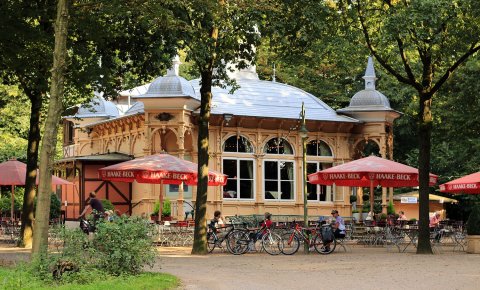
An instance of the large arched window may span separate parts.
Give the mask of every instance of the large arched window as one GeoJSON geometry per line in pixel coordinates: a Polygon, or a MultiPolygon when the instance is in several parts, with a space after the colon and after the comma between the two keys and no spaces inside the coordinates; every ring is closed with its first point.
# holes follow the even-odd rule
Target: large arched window
{"type": "MultiPolygon", "coordinates": [[[[307,183],[307,199],[310,201],[318,201],[320,202],[333,201],[333,197],[332,186],[318,185],[307,183]]],[[[306,149],[306,153],[308,156],[323,157],[333,157],[332,152],[328,144],[321,140],[312,140],[307,144],[306,149]]],[[[333,158],[323,158],[321,159],[328,159],[324,161],[318,161],[314,162],[310,160],[307,163],[307,174],[310,174],[332,167],[333,158]]]]}
{"type": "MultiPolygon", "coordinates": [[[[235,156],[229,157],[228,155],[223,158],[222,162],[223,166],[222,167],[223,173],[228,176],[227,183],[223,188],[223,198],[227,200],[253,200],[255,195],[254,190],[254,175],[255,177],[254,168],[255,170],[253,155],[251,158],[247,155],[242,155],[241,158],[235,156]]],[[[232,136],[227,139],[223,145],[223,152],[228,153],[246,153],[253,154],[254,151],[251,142],[246,138],[242,136],[232,136]]]]}
{"type": "Polygon", "coordinates": [[[266,144],[263,151],[267,154],[276,155],[292,155],[283,157],[280,159],[264,160],[263,169],[264,167],[264,200],[294,200],[295,196],[295,171],[292,146],[288,142],[288,141],[282,138],[271,138],[266,144]]]}
{"type": "Polygon", "coordinates": [[[246,138],[242,136],[231,136],[224,142],[223,147],[223,151],[226,152],[230,152],[249,153],[253,153],[254,151],[250,141],[246,138]]]}

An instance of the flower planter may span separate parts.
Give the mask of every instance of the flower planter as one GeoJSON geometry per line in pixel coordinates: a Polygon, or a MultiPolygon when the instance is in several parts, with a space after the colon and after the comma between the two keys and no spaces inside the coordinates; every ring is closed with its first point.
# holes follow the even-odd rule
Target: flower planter
{"type": "Polygon", "coordinates": [[[467,253],[480,254],[480,235],[467,235],[467,253]]]}

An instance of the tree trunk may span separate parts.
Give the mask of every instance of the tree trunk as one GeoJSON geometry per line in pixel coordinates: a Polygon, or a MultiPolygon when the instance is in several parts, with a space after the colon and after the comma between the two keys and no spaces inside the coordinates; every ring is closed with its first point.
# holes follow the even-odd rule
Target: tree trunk
{"type": "Polygon", "coordinates": [[[417,250],[417,254],[431,254],[433,253],[430,242],[429,223],[429,184],[430,162],[431,137],[432,125],[432,120],[431,107],[432,99],[421,94],[420,97],[419,120],[418,124],[419,152],[418,167],[419,165],[419,233],[417,250]]]}
{"type": "Polygon", "coordinates": [[[39,255],[47,252],[48,242],[48,236],[50,205],[51,185],[52,177],[51,175],[57,139],[58,125],[63,109],[64,81],[66,68],[67,46],[67,32],[69,12],[68,9],[68,0],[59,0],[57,6],[57,16],[55,26],[55,46],[53,58],[52,79],[50,93],[50,100],[40,155],[40,174],[37,204],[35,229],[33,238],[32,255],[39,255]]]}
{"type": "Polygon", "coordinates": [[[32,244],[34,213],[34,201],[36,193],[36,185],[37,169],[39,144],[41,136],[40,135],[40,122],[42,103],[43,98],[40,92],[26,92],[31,102],[30,125],[28,138],[27,159],[27,163],[24,198],[22,213],[22,219],[19,246],[22,247],[31,248],[32,244]]]}
{"type": "Polygon", "coordinates": [[[194,243],[192,249],[192,254],[207,254],[206,228],[206,208],[208,188],[208,165],[209,157],[208,153],[209,149],[209,124],[211,103],[212,95],[211,91],[212,83],[212,70],[208,70],[201,73],[201,105],[198,138],[198,180],[196,201],[195,218],[194,243]]]}

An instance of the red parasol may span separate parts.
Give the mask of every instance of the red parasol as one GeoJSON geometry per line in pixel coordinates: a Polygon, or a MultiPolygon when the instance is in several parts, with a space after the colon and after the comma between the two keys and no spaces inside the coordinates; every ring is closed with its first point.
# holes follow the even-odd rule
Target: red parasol
{"type": "MultiPolygon", "coordinates": [[[[197,185],[197,180],[198,164],[164,153],[147,156],[109,166],[99,169],[99,174],[102,180],[129,182],[136,181],[140,183],[146,183],[161,184],[161,190],[164,184],[181,184],[182,182],[188,185],[197,185]]],[[[227,176],[222,173],[213,171],[209,171],[208,175],[209,177],[208,186],[222,186],[226,184],[227,180],[227,176]]],[[[162,209],[163,197],[162,191],[160,194],[160,210],[162,209]]]]}
{"type": "Polygon", "coordinates": [[[460,194],[480,194],[480,172],[477,172],[448,182],[440,185],[440,191],[443,192],[453,193],[460,194]]]}
{"type": "MultiPolygon", "coordinates": [[[[341,186],[370,187],[370,192],[373,193],[373,187],[380,185],[383,187],[409,187],[418,186],[418,169],[397,162],[374,156],[370,156],[365,158],[359,159],[333,167],[308,175],[308,179],[310,183],[315,184],[330,185],[334,184],[341,186]]],[[[437,176],[430,173],[430,185],[433,186],[437,181],[437,176]]],[[[371,204],[371,208],[373,205],[373,194],[370,194],[371,204]]]]}
{"type": "MultiPolygon", "coordinates": [[[[13,220],[14,202],[14,186],[25,185],[26,171],[26,164],[16,160],[8,160],[0,164],[0,185],[12,185],[12,196],[11,217],[13,220]]],[[[73,184],[68,181],[52,175],[52,185],[62,185],[73,184]]],[[[36,184],[38,185],[39,179],[38,169],[37,174],[36,184]]]]}

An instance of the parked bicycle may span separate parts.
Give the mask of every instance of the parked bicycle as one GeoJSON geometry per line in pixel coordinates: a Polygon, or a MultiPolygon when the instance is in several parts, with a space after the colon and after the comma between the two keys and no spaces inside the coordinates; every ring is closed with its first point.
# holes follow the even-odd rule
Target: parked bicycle
{"type": "Polygon", "coordinates": [[[309,250],[312,251],[314,250],[321,254],[328,254],[332,253],[335,249],[336,245],[336,241],[333,233],[331,225],[323,225],[319,231],[318,227],[312,228],[306,228],[302,227],[297,223],[295,223],[293,229],[282,234],[281,237],[283,245],[282,248],[282,253],[286,255],[292,255],[296,253],[299,249],[302,242],[309,245],[309,250]],[[330,244],[329,247],[326,247],[327,244],[330,244]]]}
{"type": "MultiPolygon", "coordinates": [[[[213,252],[215,248],[219,248],[224,249],[223,245],[225,241],[227,241],[230,235],[235,229],[235,227],[233,223],[232,224],[228,224],[221,229],[225,230],[223,232],[219,232],[219,229],[214,227],[209,224],[208,226],[207,237],[207,245],[208,251],[209,253],[213,252]]],[[[225,243],[227,249],[230,253],[234,253],[233,252],[232,248],[231,250],[228,243],[225,243]]]]}
{"type": "Polygon", "coordinates": [[[245,253],[249,250],[255,250],[254,247],[257,241],[261,241],[261,251],[264,251],[271,255],[279,255],[282,251],[282,244],[280,235],[272,232],[270,228],[263,226],[258,229],[250,229],[246,228],[242,229],[235,229],[229,236],[227,240],[227,245],[233,254],[237,255],[241,255],[245,253]]]}

